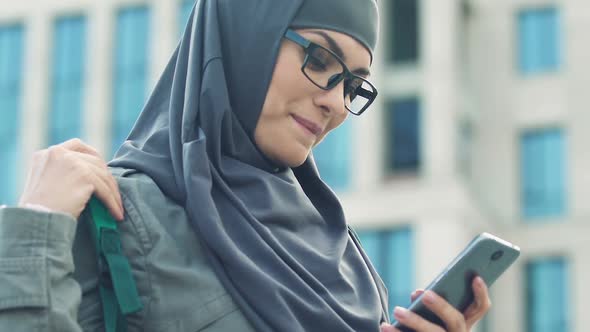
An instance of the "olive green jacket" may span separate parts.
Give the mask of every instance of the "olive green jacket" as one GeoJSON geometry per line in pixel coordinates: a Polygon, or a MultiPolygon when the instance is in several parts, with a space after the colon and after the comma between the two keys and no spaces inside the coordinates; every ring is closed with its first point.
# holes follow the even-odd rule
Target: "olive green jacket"
{"type": "MultiPolygon", "coordinates": [[[[217,278],[208,263],[183,208],[166,198],[155,183],[148,177],[129,170],[113,169],[118,181],[125,210],[125,220],[119,224],[124,254],[128,257],[143,305],[141,312],[128,316],[128,331],[203,331],[207,332],[254,331],[217,278]]],[[[1,208],[0,213],[0,331],[54,331],[59,332],[82,331],[104,331],[103,317],[98,286],[97,258],[88,225],[90,221],[84,214],[77,221],[65,214],[41,212],[22,208],[1,208]]]]}

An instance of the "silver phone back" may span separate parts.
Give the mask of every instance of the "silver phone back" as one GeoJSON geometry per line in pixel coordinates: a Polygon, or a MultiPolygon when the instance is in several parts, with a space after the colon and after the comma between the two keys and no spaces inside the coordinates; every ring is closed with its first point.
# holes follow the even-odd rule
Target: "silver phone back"
{"type": "MultiPolygon", "coordinates": [[[[431,290],[446,299],[449,303],[462,312],[466,309],[473,300],[472,282],[476,275],[482,277],[489,288],[498,278],[519,256],[521,250],[516,246],[488,233],[482,233],[473,239],[459,255],[427,286],[425,290],[431,290]]],[[[409,309],[430,321],[444,327],[444,323],[439,318],[426,308],[419,297],[410,305],[409,309]]],[[[395,322],[394,326],[405,332],[414,331],[395,322]]]]}

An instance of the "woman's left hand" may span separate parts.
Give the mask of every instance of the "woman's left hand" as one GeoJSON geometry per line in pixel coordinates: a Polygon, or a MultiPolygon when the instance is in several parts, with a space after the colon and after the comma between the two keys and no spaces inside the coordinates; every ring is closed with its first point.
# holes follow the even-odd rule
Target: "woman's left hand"
{"type": "MultiPolygon", "coordinates": [[[[476,277],[472,283],[472,287],[474,291],[474,302],[462,313],[457,310],[441,297],[431,291],[426,292],[422,299],[425,305],[445,323],[447,330],[435,324],[404,308],[396,307],[394,311],[394,315],[395,319],[404,325],[418,332],[466,332],[471,331],[472,327],[487,313],[491,306],[488,291],[484,281],[480,277],[476,277]]],[[[383,324],[381,327],[381,332],[399,332],[401,331],[389,324],[383,324]]],[[[419,290],[412,294],[412,301],[424,292],[419,290]]]]}

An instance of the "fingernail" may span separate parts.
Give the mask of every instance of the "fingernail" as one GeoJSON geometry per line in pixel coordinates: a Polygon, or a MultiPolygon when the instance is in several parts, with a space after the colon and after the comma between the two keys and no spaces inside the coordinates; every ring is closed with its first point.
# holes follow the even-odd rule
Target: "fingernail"
{"type": "Polygon", "coordinates": [[[408,315],[408,310],[404,308],[397,306],[394,309],[394,316],[397,318],[406,318],[408,315]]]}
{"type": "Polygon", "coordinates": [[[423,296],[423,300],[424,302],[429,304],[433,304],[436,302],[436,298],[435,294],[431,291],[426,291],[423,296]]]}

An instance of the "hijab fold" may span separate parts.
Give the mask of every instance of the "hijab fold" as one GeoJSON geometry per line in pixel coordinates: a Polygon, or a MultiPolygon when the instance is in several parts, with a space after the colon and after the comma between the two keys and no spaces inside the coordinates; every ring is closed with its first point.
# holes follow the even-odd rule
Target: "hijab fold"
{"type": "Polygon", "coordinates": [[[167,196],[184,207],[216,274],[256,331],[379,331],[380,322],[388,320],[386,294],[381,282],[355,238],[351,237],[338,199],[320,178],[311,155],[299,168],[278,168],[266,159],[254,144],[254,130],[263,105],[282,37],[303,0],[198,0],[179,44],[129,136],[109,165],[135,169],[150,176],[167,196]]]}

